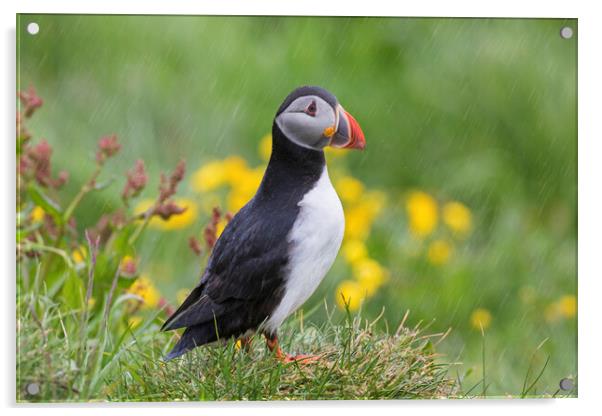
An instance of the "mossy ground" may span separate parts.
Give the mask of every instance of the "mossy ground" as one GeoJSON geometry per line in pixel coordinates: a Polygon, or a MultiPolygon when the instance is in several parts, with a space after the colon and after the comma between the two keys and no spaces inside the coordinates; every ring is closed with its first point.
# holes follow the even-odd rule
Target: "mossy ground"
{"type": "Polygon", "coordinates": [[[178,335],[159,333],[157,320],[144,323],[138,328],[110,341],[102,360],[96,360],[95,350],[102,340],[87,339],[88,364],[81,370],[76,364],[80,342],[68,330],[70,317],[60,313],[57,305],[49,307],[44,315],[34,318],[30,309],[23,310],[18,323],[17,401],[158,401],[253,400],[384,399],[413,399],[447,397],[457,394],[456,384],[449,375],[449,366],[434,351],[434,341],[442,337],[425,335],[417,328],[400,327],[394,334],[376,331],[373,325],[358,317],[346,319],[338,323],[328,322],[320,327],[304,324],[302,320],[292,319],[282,331],[280,336],[285,351],[321,354],[319,362],[304,365],[297,363],[281,363],[266,348],[262,339],[256,336],[249,351],[238,348],[234,340],[222,344],[198,348],[178,359],[167,362],[161,360],[178,335]],[[27,393],[27,388],[32,382],[39,386],[39,393],[32,395],[27,393]]]}

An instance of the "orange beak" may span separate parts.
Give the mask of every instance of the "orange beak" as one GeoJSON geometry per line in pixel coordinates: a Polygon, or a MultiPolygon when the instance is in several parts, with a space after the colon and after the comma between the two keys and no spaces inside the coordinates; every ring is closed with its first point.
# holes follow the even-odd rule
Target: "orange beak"
{"type": "Polygon", "coordinates": [[[336,148],[355,149],[363,150],[366,146],[366,143],[363,131],[354,117],[345,110],[341,105],[337,105],[337,127],[330,141],[329,145],[336,148]]]}

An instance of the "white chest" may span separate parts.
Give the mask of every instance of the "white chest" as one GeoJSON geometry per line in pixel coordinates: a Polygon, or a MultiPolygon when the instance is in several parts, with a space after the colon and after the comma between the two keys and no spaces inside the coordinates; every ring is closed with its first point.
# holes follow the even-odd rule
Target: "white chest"
{"type": "Polygon", "coordinates": [[[345,226],[344,215],[341,203],[330,181],[326,167],[323,172],[315,187],[310,190],[299,203],[300,210],[298,216],[288,237],[291,247],[287,279],[285,292],[282,300],[266,323],[266,329],[271,330],[277,329],[285,319],[305,302],[316,289],[332,265],[341,246],[345,226]]]}

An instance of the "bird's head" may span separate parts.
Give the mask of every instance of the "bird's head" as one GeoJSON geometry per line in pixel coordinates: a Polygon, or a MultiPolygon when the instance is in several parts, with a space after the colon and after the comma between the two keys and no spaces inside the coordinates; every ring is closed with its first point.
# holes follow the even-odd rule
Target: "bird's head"
{"type": "Polygon", "coordinates": [[[304,86],[296,89],[288,95],[280,107],[275,118],[275,123],[286,137],[297,145],[314,150],[321,150],[327,146],[364,150],[366,143],[363,132],[356,120],[341,106],[335,96],[323,88],[312,86],[304,86]]]}

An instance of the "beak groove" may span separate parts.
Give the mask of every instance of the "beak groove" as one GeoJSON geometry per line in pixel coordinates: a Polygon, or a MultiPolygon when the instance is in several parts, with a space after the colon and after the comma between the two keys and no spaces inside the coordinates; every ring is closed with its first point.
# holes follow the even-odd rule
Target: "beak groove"
{"type": "Polygon", "coordinates": [[[364,134],[359,124],[352,115],[345,111],[345,113],[350,129],[350,141],[343,148],[350,148],[362,150],[365,149],[366,145],[364,134]]]}
{"type": "Polygon", "coordinates": [[[330,141],[330,145],[335,148],[354,149],[362,150],[366,147],[366,143],[363,131],[354,117],[345,110],[342,106],[338,105],[337,108],[337,116],[338,120],[336,130],[330,141]]]}

